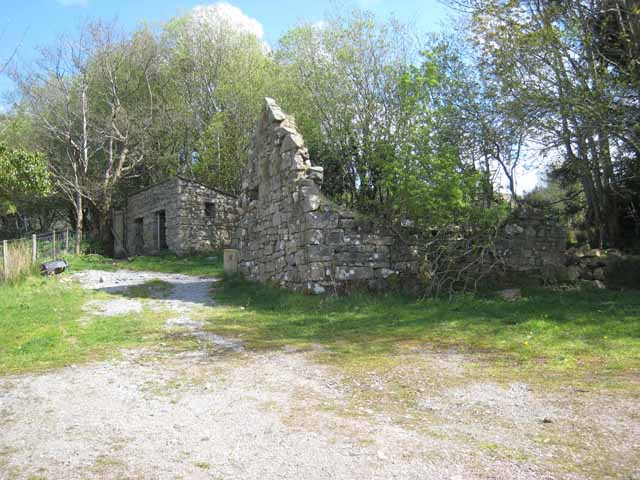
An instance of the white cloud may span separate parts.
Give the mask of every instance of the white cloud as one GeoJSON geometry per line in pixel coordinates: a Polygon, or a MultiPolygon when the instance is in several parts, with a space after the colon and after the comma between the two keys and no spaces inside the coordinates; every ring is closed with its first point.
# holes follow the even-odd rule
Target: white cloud
{"type": "Polygon", "coordinates": [[[361,7],[366,9],[374,7],[380,4],[382,0],[359,0],[359,3],[361,7]]]}
{"type": "MultiPolygon", "coordinates": [[[[258,21],[248,16],[239,8],[225,2],[208,5],[200,5],[193,8],[190,14],[190,19],[200,26],[214,27],[220,24],[225,24],[235,29],[240,32],[254,34],[258,39],[262,40],[264,35],[263,25],[258,21]]],[[[63,0],[66,1],[75,1],[73,0],[63,0]]]]}
{"type": "Polygon", "coordinates": [[[59,4],[66,7],[69,6],[77,6],[86,7],[88,4],[88,0],[56,0],[58,4],[59,4]]]}

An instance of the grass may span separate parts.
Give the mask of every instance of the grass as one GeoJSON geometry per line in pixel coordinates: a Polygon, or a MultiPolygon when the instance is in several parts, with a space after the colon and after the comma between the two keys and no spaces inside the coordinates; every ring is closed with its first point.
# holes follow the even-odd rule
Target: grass
{"type": "Polygon", "coordinates": [[[37,371],[66,365],[94,358],[102,358],[117,351],[118,347],[126,347],[161,341],[163,334],[161,328],[165,318],[162,313],[146,311],[141,315],[130,314],[111,317],[97,317],[86,323],[77,321],[84,315],[82,307],[87,300],[98,298],[107,298],[107,294],[82,290],[78,285],[70,282],[61,282],[59,278],[31,277],[22,282],[0,286],[0,374],[17,373],[25,371],[37,371]]]}
{"type": "Polygon", "coordinates": [[[152,271],[166,273],[176,273],[190,275],[198,275],[217,276],[223,274],[222,256],[221,252],[212,252],[211,254],[187,257],[179,257],[174,254],[168,253],[156,256],[147,256],[135,257],[129,260],[116,260],[95,254],[89,255],[73,256],[68,259],[70,271],[79,271],[93,269],[112,271],[123,269],[138,271],[152,271]]]}
{"type": "MultiPolygon", "coordinates": [[[[88,300],[110,298],[106,293],[82,290],[76,283],[61,281],[67,273],[59,277],[42,277],[34,275],[11,282],[0,283],[0,375],[30,371],[39,371],[115,354],[121,348],[169,341],[168,335],[162,328],[166,314],[145,309],[141,315],[133,314],[105,317],[94,317],[88,322],[79,321],[85,314],[81,308],[88,300]]],[[[140,271],[154,271],[195,275],[219,275],[222,271],[222,258],[220,254],[183,258],[167,254],[156,257],[138,257],[130,261],[116,261],[98,255],[68,256],[69,273],[90,269],[115,270],[123,268],[140,271]]],[[[164,297],[170,293],[170,285],[163,281],[153,280],[129,289],[125,296],[141,299],[164,297]]]]}
{"type": "Polygon", "coordinates": [[[153,279],[139,285],[130,286],[122,295],[132,298],[164,298],[171,294],[172,288],[170,283],[157,279],[153,279]]]}
{"type": "MultiPolygon", "coordinates": [[[[640,372],[640,296],[637,291],[573,291],[531,290],[522,301],[506,302],[491,296],[458,298],[451,301],[421,300],[400,293],[372,294],[357,292],[348,297],[329,297],[307,296],[247,282],[237,277],[228,277],[217,285],[215,296],[219,307],[204,313],[211,330],[224,335],[240,336],[249,348],[262,349],[281,348],[286,345],[308,348],[317,343],[329,349],[329,361],[360,370],[394,368],[406,351],[449,350],[484,354],[494,368],[517,373],[537,373],[550,377],[580,374],[587,377],[615,379],[640,372]]],[[[118,346],[134,345],[159,339],[160,315],[147,312],[139,318],[132,315],[97,319],[82,326],[77,320],[83,315],[81,307],[87,300],[103,294],[83,291],[78,286],[55,279],[30,277],[23,283],[0,285],[0,373],[46,368],[74,362],[113,350],[118,346]]],[[[208,256],[181,258],[170,255],[137,258],[132,261],[115,261],[96,255],[70,258],[70,271],[89,269],[114,270],[120,268],[200,275],[218,275],[222,272],[221,255],[215,255],[215,261],[208,256]]],[[[128,295],[144,298],[164,296],[168,285],[157,281],[139,287],[128,295]]]]}
{"type": "Polygon", "coordinates": [[[246,282],[238,278],[226,278],[214,295],[221,306],[210,314],[211,327],[218,333],[241,336],[247,344],[256,348],[279,348],[285,345],[297,345],[303,348],[320,343],[334,353],[332,358],[343,363],[360,364],[365,368],[394,364],[394,356],[413,349],[455,350],[483,354],[498,368],[508,367],[514,371],[555,375],[582,373],[586,376],[635,373],[640,372],[640,296],[637,291],[572,291],[532,290],[522,301],[508,302],[489,296],[481,298],[461,297],[450,301],[422,300],[396,293],[378,295],[357,293],[349,297],[327,298],[304,296],[246,282]]]}
{"type": "MultiPolygon", "coordinates": [[[[8,243],[7,254],[7,269],[6,278],[0,269],[0,280],[9,283],[14,283],[23,279],[30,274],[35,272],[36,268],[32,263],[31,245],[30,241],[16,240],[8,243]]],[[[0,267],[3,267],[1,259],[0,260],[0,267]]]]}

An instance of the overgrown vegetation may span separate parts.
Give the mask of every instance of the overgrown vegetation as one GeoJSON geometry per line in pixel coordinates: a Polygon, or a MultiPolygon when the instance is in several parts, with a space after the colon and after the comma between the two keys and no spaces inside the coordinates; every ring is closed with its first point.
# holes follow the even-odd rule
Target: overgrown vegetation
{"type": "Polygon", "coordinates": [[[5,266],[0,260],[0,267],[2,267],[2,274],[0,277],[0,284],[3,282],[16,282],[35,272],[36,267],[32,262],[32,249],[30,241],[18,240],[7,243],[7,267],[5,270],[5,266]]]}
{"type": "Polygon", "coordinates": [[[119,269],[126,269],[138,271],[153,271],[167,273],[177,273],[189,275],[198,275],[217,276],[223,273],[222,252],[211,252],[210,254],[185,257],[179,257],[171,253],[166,253],[162,255],[134,257],[129,260],[116,260],[96,254],[73,257],[69,260],[71,272],[93,269],[112,271],[119,269]]]}

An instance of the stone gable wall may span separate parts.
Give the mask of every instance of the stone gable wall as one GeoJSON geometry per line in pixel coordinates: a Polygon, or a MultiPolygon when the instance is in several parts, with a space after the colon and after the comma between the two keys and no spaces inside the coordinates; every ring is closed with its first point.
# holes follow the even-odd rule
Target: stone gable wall
{"type": "Polygon", "coordinates": [[[399,245],[400,240],[390,229],[358,217],[356,213],[335,205],[321,193],[323,169],[310,164],[308,152],[292,118],[284,114],[271,98],[267,100],[255,134],[248,162],[242,177],[242,190],[238,201],[240,220],[234,236],[234,247],[239,250],[239,271],[249,278],[258,281],[270,281],[288,289],[318,293],[341,288],[355,281],[372,287],[381,287],[392,274],[411,274],[417,271],[417,255],[411,255],[411,249],[399,245]]]}
{"type": "MultiPolygon", "coordinates": [[[[149,188],[129,197],[124,215],[124,242],[128,255],[158,253],[158,230],[156,212],[165,211],[165,226],[167,249],[179,255],[220,249],[230,244],[233,228],[237,222],[236,209],[236,198],[191,181],[177,177],[149,188]],[[141,219],[143,223],[142,242],[137,234],[136,220],[141,219]],[[213,216],[207,216],[205,209],[206,202],[212,204],[213,216]]],[[[119,218],[117,213],[113,218],[119,218]]]]}

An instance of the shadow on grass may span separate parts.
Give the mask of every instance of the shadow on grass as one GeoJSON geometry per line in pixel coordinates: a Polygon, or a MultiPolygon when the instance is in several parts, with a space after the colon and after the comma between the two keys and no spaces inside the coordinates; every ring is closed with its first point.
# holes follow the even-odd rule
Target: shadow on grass
{"type": "Polygon", "coordinates": [[[623,367],[640,358],[640,296],[637,291],[568,291],[533,290],[521,301],[509,302],[489,297],[461,297],[451,301],[420,299],[399,293],[374,294],[359,292],[347,297],[323,298],[293,293],[244,281],[236,277],[224,278],[215,294],[217,302],[229,308],[220,310],[212,325],[248,336],[257,345],[267,348],[289,343],[320,343],[339,351],[369,354],[394,351],[399,343],[413,342],[432,348],[454,348],[466,351],[491,351],[511,354],[518,360],[549,357],[562,362],[579,360],[594,355],[608,361],[621,361],[623,367]]]}
{"type": "Polygon", "coordinates": [[[197,275],[218,276],[223,274],[222,254],[218,252],[187,257],[179,257],[172,253],[166,252],[159,255],[134,257],[128,260],[118,260],[94,254],[90,255],[73,256],[68,259],[70,272],[94,269],[98,270],[113,271],[120,269],[140,271],[149,271],[165,273],[176,273],[188,275],[197,275]]]}

